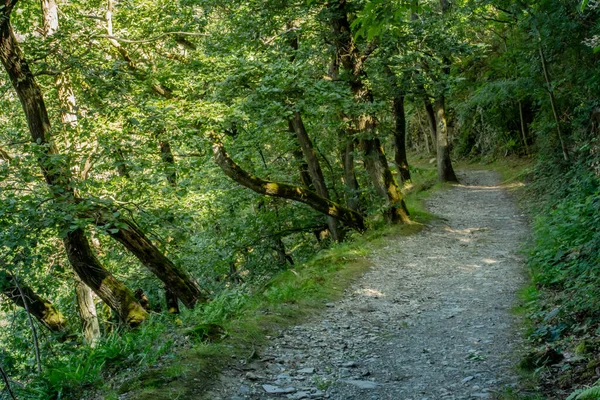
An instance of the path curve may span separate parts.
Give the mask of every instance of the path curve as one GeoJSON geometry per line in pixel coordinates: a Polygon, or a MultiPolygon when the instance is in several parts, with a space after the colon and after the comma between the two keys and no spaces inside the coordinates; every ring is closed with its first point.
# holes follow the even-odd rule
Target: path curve
{"type": "Polygon", "coordinates": [[[516,207],[511,197],[499,183],[498,175],[490,171],[473,171],[460,175],[461,184],[436,193],[426,202],[429,210],[442,218],[417,235],[392,239],[382,250],[371,256],[373,268],[348,290],[342,300],[332,304],[317,320],[287,329],[262,352],[263,358],[239,372],[225,371],[222,381],[210,394],[212,400],[327,398],[337,400],[448,400],[490,398],[518,382],[513,369],[520,340],[516,318],[510,311],[515,302],[516,291],[524,284],[524,267],[518,251],[527,234],[527,223],[516,207]]]}

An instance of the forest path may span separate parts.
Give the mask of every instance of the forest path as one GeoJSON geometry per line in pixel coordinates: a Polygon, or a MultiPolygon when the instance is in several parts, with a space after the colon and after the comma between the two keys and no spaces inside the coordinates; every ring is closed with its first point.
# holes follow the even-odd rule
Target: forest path
{"type": "Polygon", "coordinates": [[[383,249],[369,257],[373,268],[347,290],[343,299],[331,305],[313,321],[287,329],[261,352],[261,359],[236,371],[225,371],[223,377],[207,398],[228,400],[255,399],[295,399],[326,398],[340,400],[417,400],[493,398],[507,386],[516,385],[517,377],[512,369],[520,341],[517,319],[510,311],[515,302],[516,291],[524,284],[524,268],[518,250],[527,233],[527,224],[504,187],[500,186],[498,175],[490,171],[470,171],[459,175],[461,184],[434,194],[426,203],[429,210],[441,218],[416,235],[391,239],[383,249]]]}

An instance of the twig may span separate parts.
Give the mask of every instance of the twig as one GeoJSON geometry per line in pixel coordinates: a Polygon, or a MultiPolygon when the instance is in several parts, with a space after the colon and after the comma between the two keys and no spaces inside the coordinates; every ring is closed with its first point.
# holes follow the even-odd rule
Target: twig
{"type": "Polygon", "coordinates": [[[41,366],[41,360],[37,332],[30,313],[27,299],[18,281],[16,273],[13,277],[15,285],[17,288],[23,301],[23,304],[28,317],[29,324],[32,331],[34,346],[36,360],[38,373],[41,374],[42,371],[41,366]]]}
{"type": "Polygon", "coordinates": [[[166,32],[157,36],[147,39],[138,39],[140,40],[128,39],[110,35],[96,35],[95,37],[108,39],[113,40],[118,42],[129,43],[148,43],[156,41],[161,39],[170,35],[196,36],[207,36],[207,34],[203,33],[190,32],[178,31],[171,32],[166,32]]]}
{"type": "Polygon", "coordinates": [[[9,379],[5,371],[2,366],[1,364],[0,367],[0,374],[1,374],[6,386],[6,388],[10,396],[13,400],[17,400],[17,399],[13,392],[11,388],[9,379]]]}

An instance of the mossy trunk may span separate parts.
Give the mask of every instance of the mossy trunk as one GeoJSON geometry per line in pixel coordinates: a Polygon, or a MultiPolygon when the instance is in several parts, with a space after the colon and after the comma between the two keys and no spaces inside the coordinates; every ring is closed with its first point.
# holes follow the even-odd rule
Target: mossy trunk
{"type": "Polygon", "coordinates": [[[428,123],[432,146],[434,151],[437,152],[437,131],[436,116],[435,111],[431,103],[428,98],[424,98],[424,104],[428,123]]]}
{"type": "Polygon", "coordinates": [[[29,287],[20,282],[19,285],[23,295],[22,297],[13,275],[6,271],[0,270],[0,292],[11,302],[20,307],[25,308],[23,296],[27,301],[27,307],[32,316],[38,320],[44,327],[53,332],[66,332],[68,325],[67,320],[61,312],[50,302],[44,299],[38,295],[29,287]]]}
{"type": "Polygon", "coordinates": [[[293,123],[290,118],[288,121],[288,132],[290,132],[292,136],[293,146],[292,153],[295,159],[298,164],[298,168],[302,185],[309,190],[314,191],[315,189],[308,169],[308,165],[304,157],[302,150],[298,141],[293,123]]]}
{"type": "Polygon", "coordinates": [[[384,216],[388,223],[410,223],[409,213],[407,209],[401,193],[388,165],[381,144],[378,139],[361,140],[361,146],[364,152],[365,166],[375,188],[380,195],[388,200],[387,205],[387,209],[384,216]]]}
{"type": "MultiPolygon", "coordinates": [[[[317,194],[325,199],[330,200],[330,198],[323,173],[312,142],[307,132],[301,116],[299,112],[295,112],[292,118],[292,125],[308,166],[309,173],[317,194]]],[[[339,242],[343,241],[343,232],[338,225],[337,219],[331,216],[327,216],[327,221],[328,227],[332,240],[339,242]]]]}
{"type": "Polygon", "coordinates": [[[75,275],[74,279],[75,283],[75,291],[79,314],[82,324],[82,330],[85,341],[90,347],[94,347],[100,338],[100,329],[98,320],[96,307],[93,296],[93,290],[80,279],[78,275],[75,275]]]}
{"type": "MultiPolygon", "coordinates": [[[[67,201],[76,197],[70,184],[71,176],[68,164],[62,163],[56,155],[56,149],[49,141],[51,126],[44,100],[40,89],[36,82],[27,62],[23,56],[13,32],[9,19],[12,6],[2,9],[4,15],[0,22],[0,59],[18,96],[24,111],[30,134],[39,151],[38,162],[50,190],[60,201],[67,201]]],[[[90,247],[84,233],[80,228],[67,233],[64,242],[66,251],[72,266],[83,282],[92,288],[109,306],[115,310],[122,320],[131,325],[137,325],[146,319],[147,314],[135,300],[127,288],[106,271],[96,258],[90,247]]]]}
{"type": "Polygon", "coordinates": [[[347,226],[357,229],[361,231],[365,230],[364,220],[361,215],[330,200],[323,198],[316,193],[299,186],[283,183],[264,180],[252,175],[243,169],[233,161],[227,153],[223,145],[217,138],[213,138],[213,150],[215,161],[220,167],[226,175],[240,184],[258,193],[275,197],[285,198],[291,200],[301,202],[324,214],[335,218],[342,222],[347,226]]]}
{"type": "Polygon", "coordinates": [[[107,231],[110,236],[122,244],[148,269],[170,289],[183,303],[187,308],[193,308],[197,302],[204,302],[208,299],[200,290],[196,283],[189,274],[181,268],[177,266],[159,250],[138,226],[134,223],[121,217],[113,218],[113,213],[106,209],[102,208],[96,208],[90,215],[98,226],[115,226],[107,231]]]}
{"type": "Polygon", "coordinates": [[[148,318],[148,314],[135,298],[131,292],[108,271],[102,266],[94,254],[82,229],[78,229],[69,232],[63,240],[68,258],[79,278],[97,294],[118,316],[120,320],[131,326],[137,326],[148,318]]]}
{"type": "Polygon", "coordinates": [[[459,182],[453,169],[450,157],[449,140],[449,129],[446,118],[445,105],[445,99],[443,95],[438,97],[435,103],[436,108],[437,132],[437,162],[438,180],[441,182],[459,182]]]}
{"type": "MultiPolygon", "coordinates": [[[[391,222],[409,222],[408,216],[402,195],[390,169],[376,132],[376,118],[372,115],[364,114],[353,119],[356,131],[360,138],[361,146],[365,152],[365,165],[378,193],[385,199],[389,207],[385,214],[386,219],[391,222]]],[[[329,14],[329,20],[333,33],[333,42],[336,47],[337,57],[341,65],[347,73],[347,80],[356,103],[371,104],[374,98],[372,91],[365,83],[366,73],[364,69],[364,63],[367,56],[361,53],[354,40],[348,15],[350,11],[346,0],[339,0],[327,3],[327,10],[329,14]]]]}

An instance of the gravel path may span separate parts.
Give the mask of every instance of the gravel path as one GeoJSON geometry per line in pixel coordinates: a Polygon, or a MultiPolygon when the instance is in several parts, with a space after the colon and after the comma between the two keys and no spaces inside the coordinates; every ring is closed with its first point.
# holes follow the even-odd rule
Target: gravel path
{"type": "Polygon", "coordinates": [[[417,235],[391,239],[385,248],[370,257],[374,267],[349,289],[342,300],[328,305],[327,310],[313,321],[287,329],[264,349],[259,360],[235,370],[225,371],[221,381],[207,397],[214,400],[327,398],[338,400],[413,400],[492,399],[507,386],[516,385],[517,379],[512,369],[520,342],[517,319],[509,312],[515,301],[515,293],[524,284],[523,263],[517,252],[527,233],[526,219],[520,215],[511,198],[499,184],[499,177],[491,171],[472,171],[460,176],[462,184],[434,194],[427,203],[428,209],[442,218],[417,235]]]}

